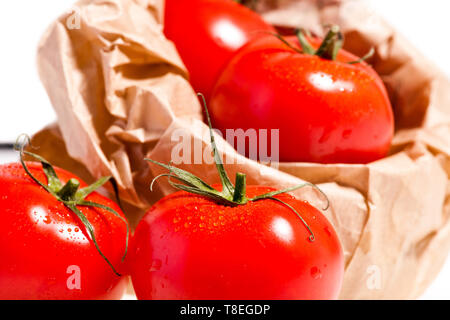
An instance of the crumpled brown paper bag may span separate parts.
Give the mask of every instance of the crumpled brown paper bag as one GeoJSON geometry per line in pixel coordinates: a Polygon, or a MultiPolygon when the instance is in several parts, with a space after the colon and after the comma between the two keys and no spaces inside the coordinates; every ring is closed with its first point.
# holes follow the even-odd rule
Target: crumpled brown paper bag
{"type": "MultiPolygon", "coordinates": [[[[338,23],[346,34],[346,48],[361,56],[374,46],[376,54],[371,62],[386,83],[395,109],[397,130],[389,158],[366,165],[323,165],[307,163],[281,163],[278,169],[264,166],[239,155],[220,138],[218,144],[225,156],[230,177],[237,171],[247,173],[250,182],[281,188],[308,181],[318,184],[330,197],[331,207],[324,213],[334,225],[341,239],[345,254],[345,276],[341,299],[407,299],[419,297],[440,270],[450,248],[450,83],[441,73],[389,26],[359,1],[261,0],[259,9],[267,20],[277,25],[306,27],[320,35],[324,23],[338,23]]],[[[41,40],[38,53],[39,73],[57,114],[58,122],[36,134],[31,142],[39,148],[38,152],[57,165],[72,171],[89,181],[104,175],[113,175],[119,184],[122,199],[126,201],[126,212],[134,225],[150,205],[173,190],[161,180],[155,193],[149,192],[149,182],[162,170],[142,160],[145,156],[164,162],[172,161],[172,152],[179,143],[173,137],[182,133],[191,141],[209,150],[207,127],[201,121],[200,105],[187,80],[188,76],[173,44],[164,38],[162,31],[163,0],[82,0],[77,3],[74,11],[64,14],[50,27],[41,40]]],[[[219,182],[213,164],[181,165],[211,183],[219,182]]],[[[303,189],[294,193],[321,208],[323,200],[316,191],[303,189]]]]}

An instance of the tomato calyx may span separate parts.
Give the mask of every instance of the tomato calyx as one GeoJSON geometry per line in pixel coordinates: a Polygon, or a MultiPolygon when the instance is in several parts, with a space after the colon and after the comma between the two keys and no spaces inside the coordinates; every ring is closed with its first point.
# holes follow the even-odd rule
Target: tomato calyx
{"type": "Polygon", "coordinates": [[[227,174],[223,164],[222,158],[219,153],[216,145],[209,114],[205,99],[202,94],[198,94],[202,99],[209,128],[211,146],[216,166],[222,185],[222,191],[218,191],[201,179],[189,172],[182,169],[147,158],[145,160],[169,170],[169,173],[164,173],[157,176],[153,179],[149,189],[153,191],[153,184],[161,177],[168,177],[169,184],[176,189],[190,193],[206,197],[222,205],[235,207],[245,205],[250,201],[252,202],[266,200],[271,200],[279,202],[295,213],[310,233],[309,239],[312,243],[316,237],[308,224],[296,209],[280,199],[274,197],[275,196],[300,189],[307,186],[312,187],[318,191],[325,197],[327,204],[323,210],[327,210],[329,206],[329,199],[323,191],[315,185],[311,183],[305,183],[281,190],[274,191],[251,198],[246,197],[246,175],[240,172],[236,173],[235,185],[233,185],[227,174]],[[173,179],[182,183],[177,183],[171,180],[173,179]]]}
{"type": "MultiPolygon", "coordinates": [[[[335,61],[339,52],[342,48],[344,43],[344,37],[341,31],[339,26],[335,25],[331,25],[325,37],[317,50],[311,45],[307,37],[311,37],[310,33],[304,29],[300,28],[295,33],[302,49],[296,47],[291,44],[282,36],[278,34],[272,34],[276,37],[290,48],[295,51],[301,54],[314,55],[326,60],[335,61]]],[[[373,46],[366,55],[357,60],[348,62],[346,63],[350,64],[357,64],[367,60],[373,56],[375,52],[373,46]]]]}
{"type": "MultiPolygon", "coordinates": [[[[125,251],[122,257],[123,262],[128,250],[129,225],[127,221],[115,210],[107,206],[90,201],[84,200],[88,195],[95,191],[110,180],[117,196],[118,194],[118,188],[111,176],[101,178],[92,184],[84,188],[80,188],[80,182],[74,178],[68,180],[64,185],[60,180],[51,164],[44,158],[36,154],[24,150],[29,143],[30,139],[27,135],[22,135],[18,138],[14,147],[20,154],[20,162],[26,173],[31,179],[62,203],[76,215],[85,228],[92,240],[97,250],[101,256],[111,268],[117,276],[122,276],[116,270],[108,258],[104,255],[99,246],[96,239],[93,226],[84,214],[78,208],[78,206],[91,207],[102,209],[107,211],[113,214],[122,220],[126,225],[127,229],[125,251]],[[36,178],[29,170],[24,160],[25,155],[29,156],[37,160],[41,163],[44,173],[47,179],[47,185],[36,178]]],[[[118,195],[117,197],[120,207],[120,201],[118,195]]]]}

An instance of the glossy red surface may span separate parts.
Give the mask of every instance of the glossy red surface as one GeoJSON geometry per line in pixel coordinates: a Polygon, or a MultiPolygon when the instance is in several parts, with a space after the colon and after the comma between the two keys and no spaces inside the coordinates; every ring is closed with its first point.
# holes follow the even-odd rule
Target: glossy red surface
{"type": "MultiPolygon", "coordinates": [[[[283,204],[272,200],[263,200],[236,207],[225,207],[205,198],[181,192],[177,192],[162,199],[154,205],[140,222],[134,235],[132,248],[129,257],[129,265],[133,283],[138,299],[336,299],[341,286],[344,271],[342,250],[337,236],[332,226],[319,211],[307,203],[285,194],[277,197],[295,208],[309,224],[315,235],[316,240],[312,243],[309,239],[309,233],[296,214],[283,204]]],[[[274,190],[272,188],[249,186],[247,192],[248,198],[274,190]]]]}
{"type": "Polygon", "coordinates": [[[273,28],[264,22],[261,17],[249,9],[230,0],[166,0],[164,27],[164,32],[167,37],[174,42],[190,74],[191,83],[196,91],[202,93],[207,97],[210,95],[213,86],[222,69],[237,50],[251,39],[255,38],[261,32],[274,32],[273,28]]]}
{"type": "MultiPolygon", "coordinates": [[[[126,285],[124,278],[117,277],[96,249],[83,225],[73,213],[29,177],[19,163],[0,165],[0,210],[1,214],[0,233],[0,299],[119,299],[123,295],[126,285]],[[80,289],[76,287],[77,281],[72,275],[80,275],[80,289]],[[78,269],[69,268],[73,266],[78,269]]],[[[119,271],[122,269],[121,259],[125,249],[126,227],[122,220],[105,210],[79,207],[94,227],[97,241],[102,251],[119,271]]],[[[112,208],[123,215],[116,203],[95,192],[88,196],[86,200],[96,202],[112,208]]],[[[40,163],[27,163],[33,175],[43,182],[47,182],[40,163]]],[[[54,168],[63,183],[75,177],[63,169],[54,168]]],[[[87,185],[82,182],[82,187],[87,185]]]]}
{"type": "MultiPolygon", "coordinates": [[[[336,61],[325,60],[316,56],[301,54],[291,49],[274,36],[264,36],[250,43],[240,50],[224,70],[217,82],[209,106],[213,126],[225,133],[226,129],[279,129],[280,142],[279,147],[279,159],[284,162],[353,163],[367,163],[385,157],[389,150],[394,131],[394,124],[392,108],[385,88],[381,80],[374,70],[365,63],[349,65],[347,62],[359,59],[342,49],[336,61]]],[[[298,47],[298,41],[293,37],[287,38],[293,45],[298,47]]]]}

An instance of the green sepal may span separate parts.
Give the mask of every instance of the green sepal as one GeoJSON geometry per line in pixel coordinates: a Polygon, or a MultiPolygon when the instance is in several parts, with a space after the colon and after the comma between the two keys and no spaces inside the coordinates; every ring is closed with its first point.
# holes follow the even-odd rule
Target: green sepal
{"type": "Polygon", "coordinates": [[[206,106],[206,101],[204,96],[200,93],[196,94],[202,99],[203,105],[206,107],[204,108],[206,115],[210,133],[210,139],[216,166],[222,183],[223,189],[223,193],[228,197],[233,197],[234,191],[234,187],[227,174],[225,169],[223,165],[222,159],[218,151],[215,141],[208,109],[206,106]]]}
{"type": "Polygon", "coordinates": [[[218,191],[214,192],[203,191],[203,190],[181,184],[177,184],[169,181],[169,182],[174,188],[185,191],[190,193],[195,194],[209,198],[221,204],[226,205],[233,206],[237,206],[240,204],[239,203],[229,200],[222,195],[218,191]]]}
{"type": "Polygon", "coordinates": [[[124,261],[128,251],[128,242],[130,230],[129,229],[129,225],[125,218],[122,217],[118,212],[111,208],[107,206],[97,203],[90,201],[83,200],[78,202],[79,207],[80,206],[86,206],[99,208],[108,211],[116,216],[123,221],[126,225],[126,242],[125,251],[122,257],[122,262],[124,261]]]}
{"type": "Polygon", "coordinates": [[[40,161],[42,165],[43,169],[48,181],[47,186],[53,190],[58,190],[62,188],[63,187],[61,182],[57,176],[55,171],[53,167],[47,160],[40,156],[36,154],[30,152],[24,151],[24,155],[25,154],[34,158],[40,161]]]}
{"type": "Polygon", "coordinates": [[[369,59],[374,55],[375,51],[376,50],[372,47],[366,55],[365,55],[361,58],[355,61],[348,62],[348,64],[357,64],[365,61],[369,59]]]}
{"type": "MultiPolygon", "coordinates": [[[[17,140],[14,148],[20,152],[20,163],[29,177],[49,193],[62,203],[77,216],[86,229],[97,250],[101,256],[111,268],[116,275],[121,276],[100,249],[94,234],[94,228],[86,217],[76,206],[89,206],[103,209],[117,216],[126,224],[127,230],[125,253],[122,258],[123,261],[128,250],[129,225],[127,221],[122,217],[113,209],[103,205],[89,201],[84,200],[87,196],[109,181],[112,177],[105,177],[100,179],[91,185],[79,190],[79,182],[75,179],[71,179],[63,186],[53,167],[46,159],[36,154],[24,150],[25,146],[30,143],[30,138],[25,135],[21,135],[17,140]],[[47,185],[38,180],[29,170],[24,160],[24,154],[36,159],[40,162],[47,179],[47,185]],[[21,142],[22,137],[25,141],[21,142]]],[[[117,186],[113,182],[113,188],[118,196],[117,186]]]]}
{"type": "MultiPolygon", "coordinates": [[[[184,170],[175,167],[171,165],[164,164],[154,160],[146,158],[145,160],[169,170],[169,173],[164,173],[157,176],[153,179],[150,185],[150,189],[153,190],[153,185],[160,177],[168,177],[169,184],[176,189],[208,198],[220,204],[228,206],[238,206],[247,204],[250,201],[272,200],[280,202],[292,210],[300,219],[310,233],[309,241],[313,242],[315,237],[313,232],[307,223],[299,213],[293,207],[274,196],[292,191],[307,186],[312,186],[321,192],[327,200],[327,206],[324,210],[329,207],[329,201],[327,196],[316,186],[310,183],[306,183],[285,189],[271,192],[249,199],[246,196],[246,178],[245,174],[237,172],[236,177],[236,186],[233,186],[226,173],[217,150],[211,123],[208,111],[204,97],[201,94],[209,127],[211,139],[211,145],[214,153],[214,157],[219,174],[222,182],[223,188],[222,192],[216,190],[196,176],[184,170]],[[177,180],[184,184],[171,182],[171,178],[177,180]]],[[[281,37],[281,41],[286,41],[281,37]]]]}
{"type": "MultiPolygon", "coordinates": [[[[274,36],[282,42],[291,49],[297,52],[302,54],[315,55],[325,59],[333,61],[337,59],[338,52],[343,48],[344,41],[344,37],[340,29],[337,25],[332,25],[330,28],[321,44],[317,50],[315,50],[308,40],[305,35],[309,36],[308,32],[303,29],[298,29],[295,33],[302,49],[297,48],[288,42],[284,37],[279,34],[273,33],[268,33],[274,36]]],[[[365,61],[371,58],[375,54],[375,49],[371,48],[369,52],[358,60],[352,61],[346,63],[351,65],[360,63],[365,61]]]]}
{"type": "Polygon", "coordinates": [[[269,34],[274,36],[275,37],[288,47],[293,50],[297,52],[298,53],[303,54],[304,52],[298,48],[294,46],[285,39],[282,35],[275,33],[269,33],[269,34]]]}
{"type": "Polygon", "coordinates": [[[106,176],[108,177],[103,177],[98,180],[92,184],[84,188],[78,190],[75,195],[76,199],[81,200],[85,199],[88,195],[101,187],[113,177],[110,176],[106,176]]]}
{"type": "Polygon", "coordinates": [[[302,48],[304,54],[315,55],[316,51],[309,42],[305,36],[305,32],[303,29],[299,29],[296,33],[297,38],[302,48]]]}
{"type": "MultiPolygon", "coordinates": [[[[315,240],[315,236],[312,230],[308,224],[297,210],[290,205],[280,199],[273,197],[269,197],[265,199],[268,199],[273,200],[281,203],[286,206],[295,213],[302,222],[309,232],[310,233],[309,240],[312,242],[316,241],[315,240]]],[[[261,198],[260,200],[262,200],[261,198]]]]}
{"type": "Polygon", "coordinates": [[[282,194],[294,191],[308,186],[313,188],[318,191],[324,196],[327,201],[327,205],[326,206],[323,210],[327,210],[328,209],[330,204],[328,198],[324,192],[314,184],[310,183],[304,183],[299,185],[284,189],[271,192],[261,195],[255,197],[249,200],[254,201],[270,198],[281,194],[282,194]]]}
{"type": "Polygon", "coordinates": [[[107,263],[111,268],[113,271],[117,276],[122,276],[116,270],[112,264],[109,260],[103,253],[99,247],[98,243],[96,239],[94,229],[92,225],[86,217],[77,207],[77,205],[73,204],[65,204],[71,211],[75,213],[80,220],[82,222],[86,229],[97,250],[101,256],[107,263]]]}
{"type": "MultiPolygon", "coordinates": [[[[150,162],[151,162],[166,169],[175,174],[175,176],[183,182],[193,187],[206,190],[215,191],[215,189],[213,188],[201,179],[187,171],[178,168],[173,166],[164,164],[160,162],[147,158],[143,159],[150,162]]],[[[166,174],[156,177],[158,178],[165,175],[166,174]]]]}
{"type": "Polygon", "coordinates": [[[150,186],[151,191],[153,189],[153,185],[155,181],[162,177],[168,177],[170,185],[177,189],[203,196],[207,197],[212,198],[216,201],[225,204],[234,206],[238,203],[234,203],[230,197],[227,197],[227,194],[221,192],[213,188],[205,182],[196,176],[184,170],[168,165],[159,162],[151,159],[146,158],[146,160],[169,170],[172,173],[166,174],[161,174],[155,177],[152,182],[150,186]],[[175,179],[185,184],[178,184],[171,181],[170,178],[175,179]]]}

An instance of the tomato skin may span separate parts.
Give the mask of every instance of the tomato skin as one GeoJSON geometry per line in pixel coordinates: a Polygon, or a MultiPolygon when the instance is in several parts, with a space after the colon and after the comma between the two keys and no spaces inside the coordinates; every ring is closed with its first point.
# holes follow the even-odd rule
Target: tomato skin
{"type": "Polygon", "coordinates": [[[260,16],[247,8],[230,0],[167,0],[165,9],[164,30],[166,37],[174,42],[180,55],[190,74],[191,83],[196,91],[202,93],[208,98],[214,84],[222,69],[240,47],[257,36],[259,32],[274,32],[274,28],[263,21],[260,16]]]}
{"type": "MultiPolygon", "coordinates": [[[[343,274],[343,253],[337,236],[333,228],[327,220],[319,211],[308,204],[289,195],[282,195],[278,197],[296,208],[309,224],[315,235],[315,242],[309,240],[309,233],[295,213],[279,202],[271,200],[263,200],[232,208],[219,205],[208,199],[183,192],[177,192],[162,199],[151,208],[139,224],[134,235],[130,254],[129,266],[134,288],[138,299],[211,299],[336,299],[340,290],[343,274]]],[[[257,186],[249,186],[246,194],[250,197],[272,191],[275,189],[257,186]]]]}
{"type": "MultiPolygon", "coordinates": [[[[73,213],[29,177],[19,163],[0,165],[0,207],[1,213],[0,236],[0,299],[14,300],[18,299],[55,300],[78,299],[120,299],[126,288],[126,278],[116,276],[98,252],[82,224],[73,213]],[[80,274],[81,288],[70,290],[67,283],[76,284],[71,275],[80,274]],[[75,266],[80,269],[76,271],[69,266],[75,266]]],[[[100,248],[119,272],[123,267],[121,261],[125,248],[126,226],[122,220],[105,210],[79,206],[94,227],[97,240],[100,248]]],[[[102,204],[114,209],[123,216],[118,204],[95,192],[89,195],[86,200],[102,204]]],[[[48,182],[39,163],[27,163],[28,168],[35,177],[44,183],[48,182]]],[[[75,176],[62,169],[54,168],[63,184],[75,176]]],[[[77,178],[81,183],[81,188],[87,185],[77,178]]]]}
{"type": "MultiPolygon", "coordinates": [[[[225,133],[227,129],[279,129],[280,140],[279,149],[279,157],[281,162],[354,163],[368,163],[385,157],[389,150],[394,131],[394,122],[392,108],[385,88],[381,80],[374,70],[365,63],[351,64],[345,63],[359,58],[341,49],[336,61],[325,60],[316,56],[301,54],[291,49],[274,36],[264,36],[249,43],[238,52],[223,71],[216,84],[211,98],[209,107],[213,126],[225,133]]],[[[291,44],[298,47],[298,40],[293,37],[286,37],[291,44]]]]}

